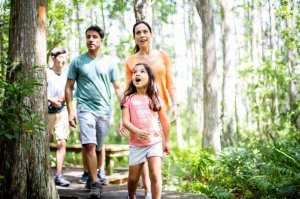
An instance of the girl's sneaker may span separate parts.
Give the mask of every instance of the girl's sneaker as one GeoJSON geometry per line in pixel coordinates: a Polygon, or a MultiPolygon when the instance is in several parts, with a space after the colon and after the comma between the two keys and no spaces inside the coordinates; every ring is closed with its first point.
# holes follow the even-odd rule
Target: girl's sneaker
{"type": "Polygon", "coordinates": [[[63,186],[65,187],[70,185],[70,182],[66,180],[65,179],[63,176],[64,175],[59,175],[54,177],[56,178],[54,180],[56,185],[63,186]]]}
{"type": "MultiPolygon", "coordinates": [[[[126,199],[130,199],[128,193],[126,199]]],[[[138,198],[137,197],[135,192],[135,194],[134,199],[138,198]]]]}
{"type": "Polygon", "coordinates": [[[147,193],[145,196],[145,199],[152,199],[152,197],[151,193],[147,193]]]}

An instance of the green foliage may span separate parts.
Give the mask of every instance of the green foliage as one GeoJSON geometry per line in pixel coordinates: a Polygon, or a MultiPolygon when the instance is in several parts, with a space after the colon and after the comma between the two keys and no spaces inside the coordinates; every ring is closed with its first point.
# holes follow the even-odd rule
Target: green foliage
{"type": "Polygon", "coordinates": [[[153,5],[153,9],[158,15],[158,19],[155,20],[159,20],[165,23],[169,23],[172,19],[171,17],[176,11],[176,1],[174,0],[155,0],[153,5]]]}
{"type": "MultiPolygon", "coordinates": [[[[6,0],[4,0],[0,6],[0,49],[0,78],[3,79],[5,78],[6,70],[6,65],[8,45],[9,32],[10,6],[10,1],[6,0]]],[[[1,90],[0,92],[0,97],[1,95],[1,90]]]]}
{"type": "MultiPolygon", "coordinates": [[[[195,103],[194,107],[192,101],[199,101],[202,99],[197,98],[195,92],[196,91],[190,92],[188,106],[180,105],[180,117],[184,119],[182,123],[182,126],[184,139],[187,143],[188,146],[199,146],[199,142],[200,144],[202,142],[200,134],[200,124],[199,117],[197,117],[198,111],[190,111],[193,110],[197,110],[198,108],[197,103],[195,103]]],[[[173,141],[173,143],[176,143],[176,136],[171,136],[171,141],[173,141]]],[[[176,128],[173,132],[172,130],[173,135],[176,134],[176,128]]]]}
{"type": "MultiPolygon", "coordinates": [[[[106,3],[106,9],[107,9],[109,14],[108,17],[108,18],[113,19],[120,19],[120,15],[121,17],[126,11],[133,10],[133,3],[132,1],[120,0],[114,0],[107,2],[106,3]]],[[[103,1],[102,2],[103,4],[103,1]]]]}
{"type": "Polygon", "coordinates": [[[59,45],[62,45],[65,40],[71,35],[72,28],[69,24],[74,21],[76,21],[72,19],[73,8],[68,5],[68,1],[58,1],[50,0],[48,3],[48,8],[47,19],[48,23],[47,30],[47,45],[49,50],[51,50],[55,47],[59,45]]]}
{"type": "MultiPolygon", "coordinates": [[[[40,116],[34,113],[29,103],[30,97],[39,86],[43,86],[38,79],[33,79],[26,74],[23,74],[22,81],[16,81],[9,83],[4,80],[0,79],[0,88],[2,88],[4,92],[4,95],[0,96],[0,135],[1,139],[13,140],[17,142],[25,143],[27,140],[21,139],[24,134],[29,135],[25,137],[30,139],[37,136],[40,136],[38,132],[45,131],[45,127],[44,122],[40,116]]],[[[15,68],[19,68],[21,66],[19,64],[11,67],[15,68]]],[[[38,70],[38,67],[34,67],[33,70],[38,70]]]]}
{"type": "Polygon", "coordinates": [[[163,170],[166,182],[168,188],[179,186],[185,191],[194,192],[216,198],[231,198],[235,197],[240,198],[296,198],[300,197],[300,176],[299,172],[300,166],[300,144],[299,136],[299,132],[288,139],[281,137],[276,141],[275,145],[262,144],[256,143],[255,147],[250,146],[242,148],[228,148],[216,157],[211,150],[173,150],[173,154],[163,160],[166,164],[163,170]]]}

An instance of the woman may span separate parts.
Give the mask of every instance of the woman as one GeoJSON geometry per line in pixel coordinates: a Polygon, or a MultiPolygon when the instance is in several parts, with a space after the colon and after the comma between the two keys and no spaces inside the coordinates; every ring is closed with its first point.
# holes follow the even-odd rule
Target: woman
{"type": "MultiPolygon", "coordinates": [[[[134,24],[133,29],[133,35],[136,45],[134,49],[134,54],[129,57],[126,61],[126,84],[128,88],[132,75],[132,71],[134,67],[137,63],[146,63],[151,67],[154,72],[156,76],[156,80],[160,96],[163,100],[166,109],[171,115],[170,123],[172,124],[175,123],[179,113],[178,110],[178,103],[176,93],[176,89],[172,78],[170,62],[169,57],[164,51],[158,50],[152,48],[152,31],[150,26],[147,22],[143,21],[139,21],[134,24]]],[[[146,164],[144,165],[142,174],[145,191],[146,199],[151,198],[150,193],[150,181],[149,177],[148,168],[146,164]]],[[[121,135],[124,135],[124,131],[120,131],[121,135]]]]}

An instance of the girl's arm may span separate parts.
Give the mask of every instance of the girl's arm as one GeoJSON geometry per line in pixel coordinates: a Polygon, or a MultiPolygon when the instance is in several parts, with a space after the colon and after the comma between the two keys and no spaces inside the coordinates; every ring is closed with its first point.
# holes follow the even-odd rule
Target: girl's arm
{"type": "Polygon", "coordinates": [[[169,142],[170,138],[169,133],[169,126],[166,112],[164,107],[162,107],[162,109],[158,112],[160,121],[162,126],[163,134],[164,132],[163,147],[163,151],[167,153],[168,154],[170,153],[170,149],[169,142]]]}
{"type": "Polygon", "coordinates": [[[142,139],[147,139],[148,137],[148,133],[144,130],[138,128],[133,125],[130,121],[130,115],[128,107],[124,107],[122,110],[122,114],[123,126],[131,132],[139,135],[139,139],[144,140],[142,139]]]}

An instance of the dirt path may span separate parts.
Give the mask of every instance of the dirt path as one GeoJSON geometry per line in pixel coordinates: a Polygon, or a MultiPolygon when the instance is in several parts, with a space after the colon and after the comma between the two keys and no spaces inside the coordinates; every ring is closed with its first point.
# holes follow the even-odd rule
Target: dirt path
{"type": "MultiPolygon", "coordinates": [[[[84,199],[88,198],[89,192],[90,191],[84,188],[84,184],[78,184],[77,182],[80,177],[82,173],[82,169],[72,168],[66,168],[68,169],[64,169],[63,173],[66,179],[70,181],[71,183],[72,184],[68,187],[63,187],[57,186],[58,191],[61,199],[84,199]]],[[[103,193],[102,198],[105,199],[125,199],[127,195],[127,187],[126,183],[124,183],[120,185],[110,184],[103,186],[103,193]]],[[[163,199],[182,199],[180,198],[187,199],[207,199],[207,198],[192,194],[183,193],[167,191],[163,191],[162,198],[163,199]]],[[[143,189],[138,189],[137,192],[137,199],[143,199],[144,197],[143,189]]],[[[109,180],[113,180],[117,178],[120,173],[108,177],[109,180]]],[[[125,174],[122,175],[126,175],[126,172],[125,174]]]]}

